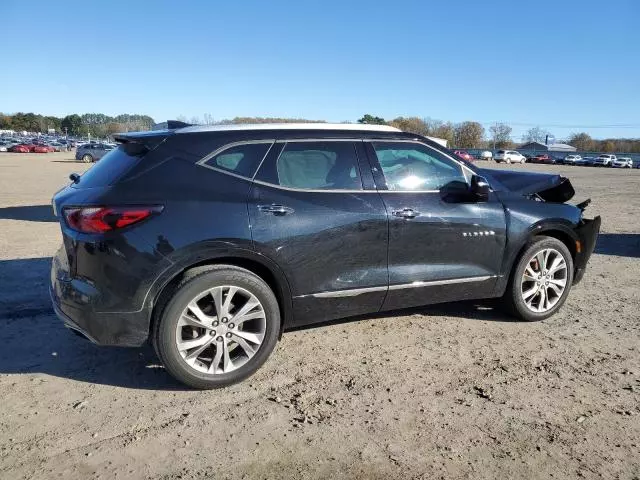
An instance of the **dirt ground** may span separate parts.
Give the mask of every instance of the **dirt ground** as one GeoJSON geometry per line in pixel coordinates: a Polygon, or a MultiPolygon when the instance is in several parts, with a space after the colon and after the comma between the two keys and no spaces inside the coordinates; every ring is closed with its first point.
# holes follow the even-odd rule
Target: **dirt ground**
{"type": "Polygon", "coordinates": [[[47,290],[50,258],[60,243],[59,227],[51,215],[50,198],[72,171],[83,171],[87,166],[71,161],[71,153],[39,155],[0,153],[0,479],[157,478],[161,479],[252,478],[422,478],[573,478],[640,479],[640,201],[640,171],[556,166],[516,165],[513,169],[561,172],[571,178],[577,192],[575,202],[591,196],[593,201],[586,213],[603,216],[602,233],[584,280],[572,292],[563,310],[541,323],[518,323],[483,304],[457,303],[410,310],[286,333],[268,362],[249,381],[220,391],[188,391],[172,380],[158,364],[152,349],[99,348],[67,331],[51,312],[47,290]]]}

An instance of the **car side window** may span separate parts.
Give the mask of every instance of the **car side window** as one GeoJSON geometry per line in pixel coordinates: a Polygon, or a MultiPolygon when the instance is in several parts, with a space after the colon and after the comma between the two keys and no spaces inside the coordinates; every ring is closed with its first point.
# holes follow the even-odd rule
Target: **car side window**
{"type": "Polygon", "coordinates": [[[287,142],[276,161],[274,179],[280,186],[299,189],[322,190],[363,190],[355,147],[352,142],[334,141],[287,142]]]}
{"type": "Polygon", "coordinates": [[[419,143],[399,142],[373,142],[373,146],[389,191],[411,191],[438,190],[448,183],[455,181],[467,182],[461,166],[456,162],[433,149],[419,143]]]}
{"type": "Polygon", "coordinates": [[[249,143],[236,145],[222,150],[210,157],[201,162],[207,166],[216,168],[249,178],[253,177],[259,165],[271,146],[273,142],[267,142],[263,143],[249,143]]]}

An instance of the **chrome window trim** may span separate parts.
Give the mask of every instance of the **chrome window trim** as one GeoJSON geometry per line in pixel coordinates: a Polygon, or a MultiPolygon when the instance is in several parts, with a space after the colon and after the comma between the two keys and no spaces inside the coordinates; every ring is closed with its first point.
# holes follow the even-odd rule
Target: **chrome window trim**
{"type": "Polygon", "coordinates": [[[263,162],[269,153],[275,142],[275,139],[263,139],[259,140],[251,140],[239,141],[226,144],[218,148],[205,156],[196,162],[196,165],[206,168],[238,178],[251,181],[254,178],[263,162]],[[252,144],[269,144],[269,147],[262,158],[258,163],[258,165],[255,171],[251,177],[247,177],[224,169],[207,164],[206,162],[223,152],[234,147],[245,145],[250,145],[252,144]]]}
{"type": "Polygon", "coordinates": [[[309,297],[316,298],[339,298],[356,296],[367,293],[417,288],[463,283],[480,282],[498,277],[495,275],[485,275],[487,276],[464,277],[452,279],[448,279],[429,281],[416,281],[411,283],[386,286],[367,287],[363,288],[331,291],[320,292],[309,294],[295,296],[294,298],[305,298],[309,297]]]}
{"type": "Polygon", "coordinates": [[[254,179],[253,183],[261,185],[288,191],[298,192],[321,193],[381,193],[377,190],[366,190],[362,189],[358,190],[350,189],[305,189],[292,187],[288,187],[280,185],[272,184],[272,183],[254,179]]]}

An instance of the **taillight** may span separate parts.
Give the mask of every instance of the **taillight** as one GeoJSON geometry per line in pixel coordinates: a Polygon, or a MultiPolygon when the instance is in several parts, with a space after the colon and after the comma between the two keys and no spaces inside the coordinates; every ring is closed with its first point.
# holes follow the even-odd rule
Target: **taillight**
{"type": "Polygon", "coordinates": [[[126,227],[134,224],[162,211],[163,206],[124,206],[120,207],[67,207],[63,208],[63,215],[68,226],[72,229],[82,233],[103,233],[126,227]]]}

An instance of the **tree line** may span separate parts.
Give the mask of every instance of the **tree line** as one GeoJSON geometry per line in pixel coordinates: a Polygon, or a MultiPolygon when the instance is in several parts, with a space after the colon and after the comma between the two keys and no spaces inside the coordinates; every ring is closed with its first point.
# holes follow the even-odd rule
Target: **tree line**
{"type": "MultiPolygon", "coordinates": [[[[490,126],[487,131],[481,123],[474,121],[465,121],[457,123],[447,122],[430,118],[410,117],[397,117],[391,120],[365,113],[357,123],[390,125],[408,132],[445,139],[452,148],[471,149],[502,149],[517,148],[518,144],[512,139],[512,129],[507,123],[496,123],[490,126]]],[[[122,114],[114,117],[99,113],[74,114],[63,117],[47,116],[31,113],[19,113],[12,114],[0,114],[0,129],[45,133],[48,129],[53,128],[58,132],[76,136],[85,136],[89,134],[95,137],[105,137],[120,132],[143,130],[149,130],[155,122],[150,116],[138,114],[122,114]]],[[[585,132],[575,132],[564,141],[582,151],[640,153],[640,139],[613,138],[603,139],[594,139],[585,132]]],[[[178,116],[177,119],[192,124],[223,124],[321,122],[325,121],[299,118],[261,117],[238,117],[216,121],[211,114],[204,114],[203,118],[195,117],[178,116]]],[[[532,127],[521,137],[522,143],[535,142],[543,143],[552,133],[539,127],[532,127]]]]}
{"type": "MultiPolygon", "coordinates": [[[[425,136],[430,136],[445,139],[452,148],[471,148],[475,149],[488,148],[506,149],[517,148],[518,144],[512,139],[512,129],[507,123],[496,123],[490,126],[488,133],[479,122],[467,121],[458,123],[446,122],[429,118],[409,117],[400,117],[387,121],[383,118],[369,114],[366,114],[357,121],[364,124],[384,124],[393,126],[402,130],[425,136]]],[[[601,139],[594,139],[585,132],[578,132],[570,135],[565,142],[575,147],[580,151],[640,153],[640,139],[615,138],[601,139]]],[[[521,144],[532,142],[544,143],[552,133],[539,127],[533,127],[523,134],[521,144]]]]}
{"type": "Polygon", "coordinates": [[[155,122],[150,116],[138,114],[123,114],[112,117],[101,113],[87,113],[80,115],[74,114],[63,117],[45,116],[39,114],[18,112],[13,114],[0,114],[0,130],[8,130],[46,133],[50,129],[55,129],[56,132],[73,136],[83,136],[106,137],[115,133],[128,131],[149,130],[155,122]]]}

